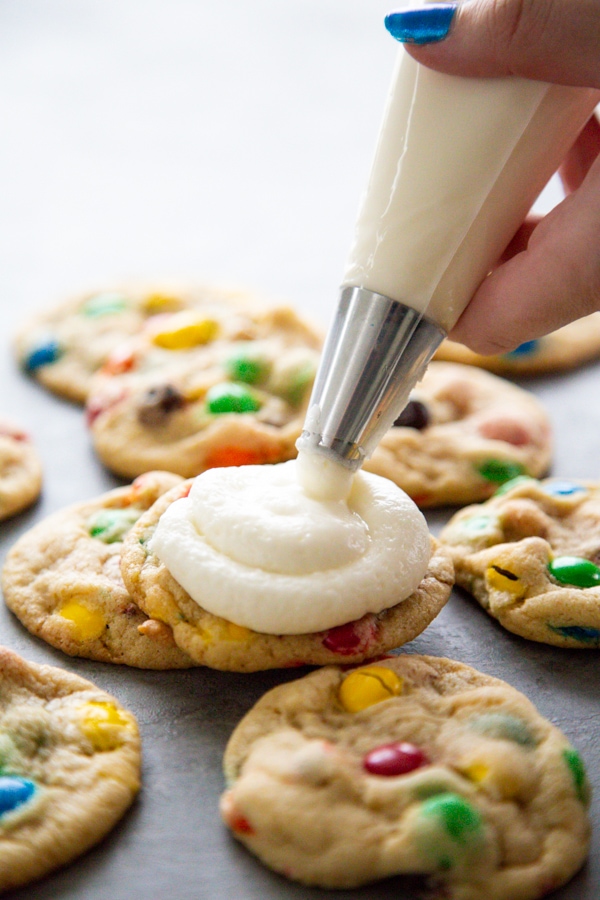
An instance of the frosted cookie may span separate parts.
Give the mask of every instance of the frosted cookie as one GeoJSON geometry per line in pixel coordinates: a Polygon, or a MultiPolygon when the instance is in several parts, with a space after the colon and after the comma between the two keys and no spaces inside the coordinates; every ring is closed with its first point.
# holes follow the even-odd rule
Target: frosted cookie
{"type": "Polygon", "coordinates": [[[194,285],[171,282],[135,283],[106,287],[76,295],[61,303],[37,314],[24,324],[15,340],[15,352],[22,368],[50,390],[75,402],[84,403],[88,395],[91,377],[105,362],[110,353],[124,341],[139,332],[147,322],[158,316],[191,308],[201,309],[246,298],[246,294],[240,290],[201,284],[194,285]]]}
{"type": "Polygon", "coordinates": [[[224,766],[228,787],[221,799],[221,814],[234,835],[267,865],[290,879],[327,888],[351,888],[396,874],[424,875],[432,896],[471,900],[533,900],[564,884],[582,866],[589,843],[589,787],[581,757],[560,731],[540,715],[526,697],[507,684],[452,660],[403,654],[356,670],[329,667],[269,691],[236,727],[225,752],[224,766]]]}
{"type": "Polygon", "coordinates": [[[600,313],[595,313],[569,324],[546,336],[523,343],[513,351],[505,354],[484,356],[477,354],[460,344],[447,340],[442,342],[433,359],[468,364],[482,367],[500,375],[533,375],[568,370],[600,357],[600,313]]]}
{"type": "Polygon", "coordinates": [[[551,457],[551,430],[548,416],[540,402],[530,393],[502,379],[476,368],[450,363],[431,363],[423,378],[411,396],[411,400],[395,424],[388,432],[364,468],[393,480],[422,507],[450,504],[461,504],[486,499],[503,483],[523,473],[537,477],[547,472],[551,457]]]}
{"type": "Polygon", "coordinates": [[[115,699],[86,680],[58,668],[28,663],[9,650],[0,647],[0,890],[14,888],[39,878],[79,856],[104,837],[123,815],[132,802],[140,786],[140,744],[136,720],[115,699]]]}
{"type": "Polygon", "coordinates": [[[176,646],[170,627],[148,618],[135,604],[125,588],[120,574],[120,560],[123,539],[129,529],[160,495],[181,481],[171,473],[153,472],[140,477],[131,486],[116,489],[90,501],[72,506],[50,516],[21,537],[9,552],[2,573],[2,586],[5,602],[30,632],[69,655],[146,668],[163,669],[190,666],[194,663],[176,646]]]}
{"type": "Polygon", "coordinates": [[[123,579],[133,598],[147,614],[171,626],[176,643],[196,661],[215,668],[243,671],[302,665],[321,665],[340,660],[351,663],[371,658],[414,638],[427,626],[447,601],[453,581],[451,562],[430,535],[420,512],[393,484],[373,476],[360,476],[347,503],[314,504],[299,501],[294,486],[295,460],[276,466],[259,466],[211,470],[163,495],[127,534],[122,556],[123,579]]]}
{"type": "Polygon", "coordinates": [[[447,524],[440,537],[452,554],[455,563],[457,583],[471,593],[489,614],[510,631],[530,639],[562,647],[581,648],[600,648],[600,485],[595,483],[547,479],[542,481],[520,478],[503,486],[494,497],[483,504],[462,509],[447,524]]]}
{"type": "Polygon", "coordinates": [[[295,443],[300,431],[317,364],[321,341],[314,329],[287,307],[266,308],[237,302],[176,314],[150,323],[141,337],[112,354],[93,382],[86,411],[95,449],[105,465],[123,477],[133,477],[152,468],[167,469],[188,478],[212,467],[282,461],[296,456],[295,443]]]}
{"type": "Polygon", "coordinates": [[[32,504],[39,496],[42,484],[42,470],[38,455],[28,435],[12,423],[4,419],[0,419],[0,520],[10,517],[32,504]]]}

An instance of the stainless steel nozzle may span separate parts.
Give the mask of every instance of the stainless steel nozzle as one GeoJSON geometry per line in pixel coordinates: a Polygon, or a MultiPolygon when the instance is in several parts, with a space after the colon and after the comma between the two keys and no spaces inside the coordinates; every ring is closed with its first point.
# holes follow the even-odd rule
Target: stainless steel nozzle
{"type": "Polygon", "coordinates": [[[440,327],[412,308],[383,295],[359,287],[343,287],[334,320],[328,334],[312,393],[303,432],[297,443],[298,450],[316,451],[333,458],[352,470],[357,470],[370,455],[407,403],[412,389],[422,376],[431,357],[445,336],[440,327]]]}

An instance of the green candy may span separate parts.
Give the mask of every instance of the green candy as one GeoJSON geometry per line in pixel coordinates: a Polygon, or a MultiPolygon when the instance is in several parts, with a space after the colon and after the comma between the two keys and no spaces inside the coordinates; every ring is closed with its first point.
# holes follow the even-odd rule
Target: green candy
{"type": "Polygon", "coordinates": [[[0,774],[5,774],[14,764],[18,754],[17,749],[13,740],[6,732],[0,731],[0,774]]]}
{"type": "Polygon", "coordinates": [[[586,559],[572,556],[565,556],[563,557],[557,557],[548,564],[548,569],[551,574],[559,583],[584,588],[592,587],[600,585],[600,568],[590,561],[586,559]]]}
{"type": "Polygon", "coordinates": [[[315,366],[311,363],[305,362],[290,372],[290,379],[285,391],[285,398],[294,406],[299,405],[304,399],[307,389],[311,386],[314,379],[315,371],[315,366]]]}
{"type": "Polygon", "coordinates": [[[138,519],[140,514],[139,510],[127,509],[102,509],[91,516],[87,523],[88,532],[91,536],[108,544],[123,540],[125,535],[138,519]]]}
{"type": "Polygon", "coordinates": [[[509,740],[525,747],[533,747],[538,743],[524,721],[512,715],[496,712],[489,712],[474,717],[469,720],[469,728],[478,733],[489,738],[509,740]]]}
{"type": "Polygon", "coordinates": [[[439,823],[454,842],[464,845],[468,843],[469,839],[482,829],[482,818],[476,809],[460,795],[448,791],[434,796],[425,801],[422,806],[421,812],[424,817],[434,819],[439,823]]]}
{"type": "Polygon", "coordinates": [[[255,412],[259,410],[261,405],[257,397],[243,386],[235,383],[228,382],[215,385],[208,390],[206,397],[206,405],[209,412],[213,414],[235,413],[239,414],[255,412]]]}
{"type": "Polygon", "coordinates": [[[526,475],[520,475],[503,483],[495,492],[493,496],[502,496],[515,487],[528,483],[535,483],[536,479],[526,475]]]}
{"type": "Polygon", "coordinates": [[[82,310],[84,315],[90,317],[98,317],[122,312],[128,305],[127,300],[123,295],[112,292],[106,292],[90,297],[84,304],[82,310]]]}
{"type": "Polygon", "coordinates": [[[244,345],[239,351],[228,359],[225,364],[226,372],[231,380],[248,384],[256,384],[266,381],[271,371],[271,363],[262,355],[249,348],[244,345]]]}
{"type": "Polygon", "coordinates": [[[471,533],[478,533],[483,532],[491,528],[497,527],[498,521],[495,516],[479,515],[463,519],[460,523],[461,530],[471,533]]]}
{"type": "Polygon", "coordinates": [[[503,461],[491,458],[484,461],[476,466],[477,471],[486,480],[490,482],[502,484],[509,481],[512,481],[523,474],[523,466],[519,463],[508,461],[503,461]]]}
{"type": "Polygon", "coordinates": [[[589,797],[589,788],[586,775],[585,766],[579,752],[572,747],[563,750],[563,757],[572,777],[576,793],[578,798],[582,803],[587,804],[589,797]]]}
{"type": "Polygon", "coordinates": [[[292,406],[298,406],[303,402],[313,382],[316,369],[316,361],[305,355],[293,354],[272,371],[269,385],[269,389],[275,394],[283,399],[292,406]]]}

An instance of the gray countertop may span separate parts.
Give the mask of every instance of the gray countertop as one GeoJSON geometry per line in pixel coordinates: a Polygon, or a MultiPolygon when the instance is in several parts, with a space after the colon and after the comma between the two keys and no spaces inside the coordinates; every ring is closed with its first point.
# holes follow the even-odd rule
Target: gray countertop
{"type": "MultiPolygon", "coordinates": [[[[296,5],[270,0],[217,4],[204,0],[6,0],[0,3],[0,114],[4,127],[0,150],[0,356],[1,412],[18,419],[31,432],[41,452],[45,471],[44,496],[33,509],[0,526],[0,563],[16,538],[48,513],[111,488],[119,483],[95,460],[79,409],[43,391],[18,372],[10,356],[10,336],[25,315],[75,290],[130,277],[177,277],[233,281],[289,301],[325,325],[333,309],[360,193],[364,186],[396,49],[381,25],[390,4],[375,0],[302,0],[296,5]]],[[[69,867],[13,895],[38,900],[150,900],[172,896],[179,900],[297,898],[312,900],[334,894],[300,887],[271,874],[230,837],[218,819],[222,752],[234,725],[268,687],[298,676],[298,671],[240,675],[201,670],[158,674],[68,658],[28,634],[0,605],[0,641],[31,660],[67,667],[115,694],[139,718],[144,746],[144,786],[138,801],[106,841],[69,867]]],[[[592,812],[595,828],[590,861],[569,885],[554,895],[558,900],[597,900],[600,881],[600,683],[597,651],[561,651],[507,634],[458,590],[440,616],[407,650],[455,658],[504,679],[528,695],[583,753],[595,791],[592,812]]],[[[554,473],[564,477],[598,477],[600,364],[565,375],[531,380],[526,385],[547,404],[556,434],[554,473]]],[[[409,882],[393,880],[335,897],[372,899],[415,896],[409,882]]],[[[432,530],[437,531],[451,510],[428,513],[432,530]]]]}

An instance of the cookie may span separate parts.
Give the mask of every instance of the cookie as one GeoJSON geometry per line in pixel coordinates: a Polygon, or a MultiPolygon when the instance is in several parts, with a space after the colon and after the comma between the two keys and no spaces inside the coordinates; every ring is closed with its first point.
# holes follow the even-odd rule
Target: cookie
{"type": "Polygon", "coordinates": [[[414,638],[431,622],[447,601],[454,580],[450,559],[432,537],[432,554],[426,574],[413,595],[379,614],[369,613],[358,620],[317,633],[301,634],[265,634],[240,626],[204,610],[178,583],[148,546],[161,515],[173,502],[189,493],[193,481],[188,481],[166,493],[137,522],[126,537],[122,555],[122,573],[125,584],[135,601],[149,616],[171,626],[176,643],[197,662],[218,669],[237,671],[251,671],[305,665],[322,665],[333,662],[355,663],[377,656],[414,638]]]}
{"type": "Polygon", "coordinates": [[[0,890],[14,888],[39,878],[79,856],[104,837],[123,815],[132,802],[140,786],[140,744],[136,720],[113,697],[78,676],[57,668],[28,663],[10,650],[0,647],[0,890]]]}
{"type": "Polygon", "coordinates": [[[468,364],[481,367],[500,375],[533,375],[557,372],[578,367],[600,356],[600,313],[595,313],[573,322],[541,338],[525,342],[507,354],[483,356],[472,351],[463,345],[447,340],[442,342],[433,359],[468,364]]]}
{"type": "Polygon", "coordinates": [[[261,308],[256,304],[225,303],[164,317],[149,324],[141,336],[114,352],[93,381],[86,411],[95,449],[103,463],[117,474],[130,478],[150,469],[164,469],[189,478],[211,467],[281,461],[296,456],[295,442],[300,433],[321,347],[321,336],[287,307],[261,308]]]}
{"type": "Polygon", "coordinates": [[[430,364],[421,382],[417,385],[405,410],[384,437],[364,469],[386,477],[398,484],[421,508],[449,504],[458,505],[485,499],[501,484],[519,475],[525,474],[537,477],[546,473],[551,459],[551,429],[548,416],[540,402],[530,393],[496,376],[473,367],[438,362],[430,364]]]}
{"type": "Polygon", "coordinates": [[[583,863],[589,843],[589,787],[581,757],[560,731],[540,715],[526,697],[507,684],[453,660],[403,654],[359,669],[328,667],[269,691],[237,726],[226,748],[224,766],[228,787],[221,799],[221,814],[234,835],[267,865],[290,879],[327,888],[351,888],[396,874],[425,875],[432,896],[468,900],[533,900],[564,884],[583,863]]]}
{"type": "Polygon", "coordinates": [[[39,496],[42,484],[42,470],[38,455],[28,435],[12,423],[3,418],[0,421],[0,520],[10,517],[31,505],[39,496]]]}
{"type": "Polygon", "coordinates": [[[144,511],[148,509],[160,495],[181,481],[171,473],[153,472],[140,477],[131,486],[115,489],[96,499],[69,507],[50,516],[21,537],[9,552],[2,573],[2,586],[5,602],[30,632],[69,655],[151,669],[179,668],[193,665],[193,661],[175,645],[171,629],[163,623],[149,619],[135,604],[125,588],[119,571],[123,537],[144,511]]]}
{"type": "Polygon", "coordinates": [[[471,593],[488,613],[510,631],[529,639],[561,647],[580,648],[600,648],[600,485],[596,483],[554,479],[542,480],[521,478],[503,486],[498,494],[483,504],[462,509],[447,524],[440,537],[452,554],[455,563],[457,583],[471,593]]]}
{"type": "Polygon", "coordinates": [[[103,365],[111,352],[125,340],[138,333],[147,321],[167,313],[228,302],[247,296],[245,291],[205,284],[192,285],[173,282],[137,283],[108,286],[76,295],[45,311],[39,312],[23,325],[15,339],[15,353],[22,368],[48,389],[77,403],[84,403],[87,398],[92,375],[103,365]]]}

